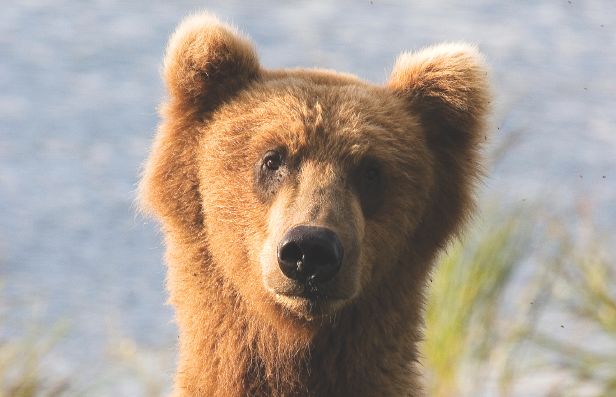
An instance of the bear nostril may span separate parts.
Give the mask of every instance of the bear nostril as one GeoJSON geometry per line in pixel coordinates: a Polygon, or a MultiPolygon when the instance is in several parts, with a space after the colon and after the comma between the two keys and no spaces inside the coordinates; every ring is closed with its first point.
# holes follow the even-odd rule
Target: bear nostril
{"type": "Polygon", "coordinates": [[[298,244],[294,241],[290,241],[280,246],[278,256],[279,265],[284,274],[288,277],[294,279],[300,278],[304,270],[303,260],[304,256],[303,252],[298,244]]]}
{"type": "Polygon", "coordinates": [[[289,278],[300,281],[303,281],[309,276],[305,273],[309,272],[304,263],[305,258],[304,253],[299,244],[299,242],[291,239],[284,239],[287,241],[280,245],[278,252],[278,259],[279,265],[283,273],[289,278]]]}
{"type": "Polygon", "coordinates": [[[280,259],[294,263],[301,260],[303,256],[303,253],[298,244],[294,242],[290,242],[284,245],[280,253],[280,259]]]}
{"type": "Polygon", "coordinates": [[[333,278],[340,268],[342,262],[343,252],[342,246],[336,234],[328,228],[309,226],[297,226],[290,229],[285,235],[278,248],[278,260],[281,271],[288,277],[294,280],[302,282],[309,281],[325,282],[333,278]]]}

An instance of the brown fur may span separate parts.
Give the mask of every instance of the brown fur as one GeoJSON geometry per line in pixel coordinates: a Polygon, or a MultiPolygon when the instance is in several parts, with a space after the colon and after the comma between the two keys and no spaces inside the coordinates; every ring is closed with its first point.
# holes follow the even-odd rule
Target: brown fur
{"type": "Polygon", "coordinates": [[[170,303],[176,308],[180,349],[174,396],[421,396],[416,365],[423,289],[435,255],[459,230],[472,209],[472,188],[480,173],[478,152],[488,101],[485,73],[479,53],[465,44],[447,44],[400,56],[386,86],[371,85],[351,76],[320,70],[263,70],[249,41],[207,13],[185,19],[169,42],[163,73],[170,97],[161,109],[162,121],[140,185],[140,200],[144,208],[161,219],[166,238],[170,303]],[[277,293],[291,286],[276,266],[275,247],[287,228],[302,223],[328,226],[339,234],[349,255],[331,289],[342,298],[324,302],[317,311],[302,299],[288,298],[277,293]],[[363,208],[350,176],[367,157],[378,159],[385,180],[379,209],[369,215],[363,208]],[[271,192],[259,192],[254,175],[264,152],[283,146],[289,162],[281,183],[271,192]]]}

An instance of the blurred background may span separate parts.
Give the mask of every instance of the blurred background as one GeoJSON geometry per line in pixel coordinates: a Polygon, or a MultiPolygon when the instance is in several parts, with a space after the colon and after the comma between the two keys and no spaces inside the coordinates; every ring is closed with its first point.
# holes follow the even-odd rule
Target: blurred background
{"type": "Polygon", "coordinates": [[[134,200],[141,165],[147,155],[158,120],[156,109],[164,94],[159,72],[167,38],[185,14],[206,8],[252,37],[265,67],[315,66],[349,72],[376,83],[384,83],[398,53],[443,41],[467,41],[478,44],[488,61],[496,100],[487,143],[488,175],[480,193],[480,212],[461,243],[452,244],[433,276],[427,308],[426,339],[422,346],[426,387],[430,396],[616,396],[616,13],[616,3],[610,0],[488,1],[275,1],[248,2],[27,0],[3,2],[0,17],[0,396],[160,396],[169,391],[174,368],[176,331],[171,310],[165,303],[163,249],[156,223],[136,215],[134,200]]]}

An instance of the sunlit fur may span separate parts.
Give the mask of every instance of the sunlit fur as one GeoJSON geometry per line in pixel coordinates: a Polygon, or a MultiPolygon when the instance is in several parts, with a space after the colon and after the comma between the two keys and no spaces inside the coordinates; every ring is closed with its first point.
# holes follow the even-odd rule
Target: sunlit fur
{"type": "Polygon", "coordinates": [[[166,238],[167,283],[179,330],[179,359],[173,396],[422,396],[416,363],[423,297],[427,276],[436,254],[458,233],[473,207],[472,190],[480,174],[478,151],[489,101],[483,60],[475,48],[464,44],[445,44],[400,56],[386,85],[372,85],[349,75],[313,69],[265,70],[248,40],[209,14],[187,17],[171,38],[163,65],[168,98],[161,108],[162,119],[140,186],[141,208],[159,218],[166,238]],[[315,309],[307,301],[278,294],[291,284],[276,267],[276,246],[287,229],[297,224],[323,225],[335,230],[349,254],[331,286],[331,292],[342,296],[315,309]],[[373,215],[365,216],[348,175],[367,155],[379,160],[385,180],[382,206],[373,215]],[[270,198],[258,194],[254,174],[265,152],[282,147],[297,163],[270,198]]]}

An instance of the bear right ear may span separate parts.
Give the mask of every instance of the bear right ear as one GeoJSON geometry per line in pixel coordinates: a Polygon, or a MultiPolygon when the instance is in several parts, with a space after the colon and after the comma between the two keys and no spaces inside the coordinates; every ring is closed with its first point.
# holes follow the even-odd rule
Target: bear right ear
{"type": "Polygon", "coordinates": [[[203,217],[196,160],[198,127],[204,114],[212,111],[260,76],[260,67],[256,54],[248,40],[241,36],[232,28],[219,22],[214,16],[204,13],[186,18],[179,26],[169,42],[164,62],[164,77],[169,94],[169,101],[161,107],[162,120],[150,155],[144,167],[139,189],[138,200],[142,211],[155,215],[162,221],[165,228],[174,230],[174,235],[184,238],[198,238],[203,231],[203,217]]]}
{"type": "Polygon", "coordinates": [[[163,74],[171,101],[179,101],[185,110],[192,109],[203,111],[212,110],[260,75],[260,67],[258,58],[250,42],[231,27],[222,23],[213,15],[206,13],[189,16],[180,24],[169,41],[164,61],[163,74]]]}

